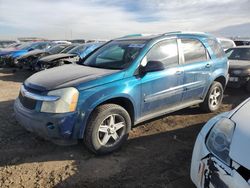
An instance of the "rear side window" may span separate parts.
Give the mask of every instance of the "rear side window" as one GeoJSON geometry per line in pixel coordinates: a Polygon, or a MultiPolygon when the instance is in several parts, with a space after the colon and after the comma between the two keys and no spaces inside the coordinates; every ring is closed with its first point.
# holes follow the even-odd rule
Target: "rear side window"
{"type": "Polygon", "coordinates": [[[147,57],[147,61],[161,61],[164,65],[166,67],[170,67],[176,65],[178,65],[179,61],[178,50],[177,43],[176,39],[168,39],[170,40],[163,41],[158,43],[150,50],[146,56],[147,57]]]}
{"type": "Polygon", "coordinates": [[[195,63],[198,62],[207,61],[207,53],[205,48],[201,42],[197,40],[193,39],[181,39],[182,43],[182,47],[183,53],[184,54],[185,64],[195,63]]]}
{"type": "Polygon", "coordinates": [[[218,41],[211,39],[206,40],[208,41],[208,43],[212,50],[214,54],[215,54],[217,58],[221,58],[225,56],[225,55],[224,51],[219,43],[220,42],[216,42],[218,41]]]}

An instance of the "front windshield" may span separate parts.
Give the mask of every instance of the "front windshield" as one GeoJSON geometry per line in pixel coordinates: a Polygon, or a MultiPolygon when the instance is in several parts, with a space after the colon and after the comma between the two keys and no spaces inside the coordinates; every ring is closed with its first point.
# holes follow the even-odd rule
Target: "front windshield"
{"type": "Polygon", "coordinates": [[[142,40],[138,40],[130,41],[132,40],[124,41],[113,41],[105,45],[99,49],[88,58],[85,60],[84,65],[94,67],[108,69],[117,69],[119,70],[127,68],[136,57],[137,57],[141,50],[144,46],[146,41],[142,40]]]}
{"type": "Polygon", "coordinates": [[[82,45],[78,46],[67,52],[70,54],[75,54],[80,55],[86,47],[85,45],[82,45]]]}
{"type": "Polygon", "coordinates": [[[19,51],[20,50],[25,50],[25,49],[30,47],[32,43],[25,43],[18,46],[19,51]]]}
{"type": "Polygon", "coordinates": [[[228,57],[228,59],[235,60],[250,60],[250,48],[235,48],[233,49],[228,49],[226,52],[226,53],[228,57]]]}
{"type": "Polygon", "coordinates": [[[60,52],[61,53],[67,53],[71,50],[77,46],[79,45],[71,45],[67,47],[60,52]]]}
{"type": "Polygon", "coordinates": [[[22,47],[22,44],[19,48],[20,50],[35,49],[41,49],[43,48],[39,48],[37,47],[41,47],[46,43],[36,42],[33,42],[29,43],[25,43],[22,47]]]}
{"type": "Polygon", "coordinates": [[[64,48],[68,46],[65,45],[57,45],[53,47],[48,49],[48,52],[51,54],[55,54],[59,53],[64,49],[66,49],[64,48]]]}

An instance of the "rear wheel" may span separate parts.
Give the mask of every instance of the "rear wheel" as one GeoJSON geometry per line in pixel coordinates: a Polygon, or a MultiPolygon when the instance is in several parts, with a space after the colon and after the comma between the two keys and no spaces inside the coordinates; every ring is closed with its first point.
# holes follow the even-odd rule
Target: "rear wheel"
{"type": "Polygon", "coordinates": [[[131,119],[127,111],[122,107],[118,105],[114,104],[105,104],[96,108],[92,114],[89,121],[85,131],[85,135],[84,140],[87,147],[92,151],[97,154],[104,154],[112,152],[120,148],[125,141],[127,140],[129,132],[131,128],[131,119]]]}
{"type": "Polygon", "coordinates": [[[224,90],[222,84],[220,82],[214,81],[209,90],[204,101],[200,105],[201,109],[205,111],[206,112],[213,112],[219,109],[220,106],[223,98],[223,94],[224,90]]]}

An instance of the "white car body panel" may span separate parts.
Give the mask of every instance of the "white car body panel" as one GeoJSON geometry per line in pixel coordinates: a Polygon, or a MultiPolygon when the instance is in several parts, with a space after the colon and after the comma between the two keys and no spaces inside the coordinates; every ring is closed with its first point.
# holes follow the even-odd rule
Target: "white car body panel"
{"type": "Polygon", "coordinates": [[[245,167],[250,163],[249,151],[249,147],[247,147],[250,143],[249,141],[250,137],[250,128],[247,126],[248,122],[243,122],[244,118],[248,118],[247,116],[250,111],[250,97],[233,110],[229,112],[218,115],[208,121],[204,126],[200,132],[195,143],[192,159],[191,165],[191,169],[190,173],[192,181],[193,181],[197,188],[214,188],[212,187],[221,188],[233,188],[237,187],[242,188],[250,188],[250,182],[248,182],[233,168],[229,167],[221,161],[215,157],[211,153],[207,148],[205,143],[207,135],[211,129],[217,121],[224,117],[230,118],[234,121],[238,120],[238,123],[243,123],[242,129],[238,127],[239,133],[235,131],[236,135],[233,136],[234,141],[231,142],[235,144],[230,150],[230,155],[234,161],[232,166],[239,167],[239,164],[245,167]],[[243,152],[241,146],[243,141],[245,142],[246,138],[248,141],[243,144],[244,151],[243,156],[239,156],[239,152],[243,152]],[[242,133],[246,133],[245,138],[242,137],[242,133]],[[245,130],[245,132],[242,131],[245,130]]]}
{"type": "Polygon", "coordinates": [[[250,101],[243,106],[233,115],[231,119],[236,123],[236,127],[234,133],[231,144],[229,156],[235,161],[249,170],[250,170],[250,121],[246,121],[250,119],[250,101]]]}

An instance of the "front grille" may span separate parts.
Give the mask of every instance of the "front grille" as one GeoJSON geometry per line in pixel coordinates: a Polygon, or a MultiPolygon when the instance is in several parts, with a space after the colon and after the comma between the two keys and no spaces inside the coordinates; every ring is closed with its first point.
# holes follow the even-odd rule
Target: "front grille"
{"type": "MultiPolygon", "coordinates": [[[[25,85],[24,87],[25,87],[26,90],[32,93],[35,93],[35,94],[41,94],[42,91],[41,90],[39,90],[40,88],[38,88],[39,86],[35,86],[33,85],[33,87],[30,87],[25,85]]],[[[41,89],[42,89],[42,88],[41,89]]]]}
{"type": "Polygon", "coordinates": [[[34,110],[36,106],[36,103],[37,101],[33,99],[29,98],[26,97],[21,94],[21,91],[19,94],[19,99],[22,105],[26,108],[32,110],[34,110]]]}

